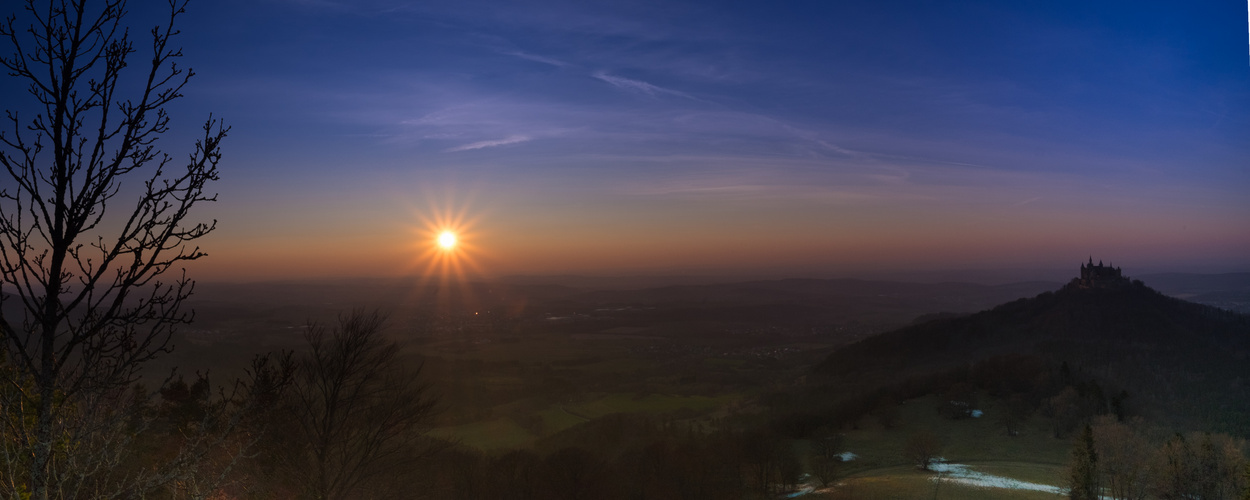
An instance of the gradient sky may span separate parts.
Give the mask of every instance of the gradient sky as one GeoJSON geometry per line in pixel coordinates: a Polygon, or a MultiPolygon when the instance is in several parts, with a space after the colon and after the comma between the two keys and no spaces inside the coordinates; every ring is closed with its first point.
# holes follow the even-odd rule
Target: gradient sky
{"type": "Polygon", "coordinates": [[[487,274],[712,272],[849,273],[888,269],[1072,267],[1092,254],[1132,270],[1250,271],[1250,70],[1246,20],[1239,0],[1198,2],[985,1],[691,2],[304,0],[198,0],[182,23],[186,62],[199,73],[173,110],[179,128],[164,147],[181,154],[197,122],[212,111],[232,126],[221,169],[220,202],[202,213],[220,219],[220,229],[202,244],[211,255],[195,269],[201,279],[254,279],[418,273],[428,269],[429,221],[457,220],[473,267],[487,274]]]}

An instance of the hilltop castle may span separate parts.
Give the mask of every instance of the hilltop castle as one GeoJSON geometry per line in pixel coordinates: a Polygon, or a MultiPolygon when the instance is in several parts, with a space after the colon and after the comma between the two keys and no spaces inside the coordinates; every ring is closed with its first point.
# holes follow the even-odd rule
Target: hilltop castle
{"type": "Polygon", "coordinates": [[[1129,284],[1129,279],[1123,276],[1120,268],[1109,265],[1104,266],[1101,260],[1096,266],[1093,262],[1091,256],[1088,264],[1082,264],[1080,268],[1080,277],[1074,280],[1077,287],[1086,289],[1091,288],[1110,288],[1117,287],[1129,284]]]}

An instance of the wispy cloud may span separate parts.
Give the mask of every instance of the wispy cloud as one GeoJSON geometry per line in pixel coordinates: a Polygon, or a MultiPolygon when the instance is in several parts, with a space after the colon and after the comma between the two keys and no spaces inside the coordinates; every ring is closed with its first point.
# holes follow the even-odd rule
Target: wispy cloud
{"type": "Polygon", "coordinates": [[[333,0],[285,0],[285,3],[294,5],[298,8],[319,10],[343,13],[361,10],[359,5],[352,2],[345,2],[333,0]]]}
{"type": "Polygon", "coordinates": [[[448,149],[445,152],[456,152],[480,149],[500,146],[530,141],[533,138],[522,135],[515,135],[503,139],[480,141],[466,144],[448,149]]]}
{"type": "Polygon", "coordinates": [[[671,95],[693,100],[700,100],[686,93],[658,86],[644,81],[631,79],[607,74],[606,72],[601,71],[593,74],[594,78],[598,79],[610,84],[619,89],[634,93],[638,93],[653,96],[664,94],[671,95]]]}
{"type": "Polygon", "coordinates": [[[858,151],[847,149],[821,138],[818,134],[795,127],[776,119],[765,117],[763,118],[777,122],[780,127],[796,136],[814,143],[825,149],[847,156],[861,157],[865,155],[858,151]]]}
{"type": "Polygon", "coordinates": [[[501,51],[502,54],[511,56],[526,60],[540,63],[562,68],[570,66],[570,64],[566,62],[551,58],[519,51],[501,51]]]}

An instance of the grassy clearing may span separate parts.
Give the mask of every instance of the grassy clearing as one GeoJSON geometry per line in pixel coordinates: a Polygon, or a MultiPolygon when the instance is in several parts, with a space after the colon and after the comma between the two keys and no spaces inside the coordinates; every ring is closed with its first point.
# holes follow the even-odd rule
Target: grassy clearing
{"type": "Polygon", "coordinates": [[[698,412],[710,411],[732,400],[735,396],[719,396],[715,397],[701,396],[681,396],[658,394],[648,394],[642,397],[632,394],[618,394],[609,395],[592,401],[569,405],[569,410],[576,414],[585,416],[589,418],[595,418],[614,413],[632,413],[661,414],[686,409],[698,412]]]}
{"type": "Polygon", "coordinates": [[[742,368],[746,365],[746,361],[742,359],[709,357],[702,360],[702,365],[707,368],[718,369],[738,369],[742,368]]]}
{"type": "Polygon", "coordinates": [[[895,470],[865,477],[852,477],[840,482],[839,486],[813,494],[810,498],[848,500],[898,499],[902,500],[931,499],[989,500],[994,499],[1017,500],[1056,500],[1064,497],[1055,494],[1024,490],[1013,490],[997,488],[979,488],[945,482],[939,483],[931,480],[932,474],[919,471],[895,470]]]}
{"type": "Polygon", "coordinates": [[[585,419],[569,413],[559,406],[552,406],[537,413],[543,420],[543,428],[545,434],[553,434],[578,424],[586,421],[585,419]]]}
{"type": "Polygon", "coordinates": [[[972,469],[976,471],[1032,483],[1044,484],[1064,487],[1066,480],[1066,467],[1059,465],[1048,465],[1032,463],[1008,462],[998,462],[994,463],[980,464],[972,463],[972,469]]]}
{"type": "Polygon", "coordinates": [[[433,436],[457,441],[464,445],[486,451],[508,450],[526,447],[534,441],[536,437],[509,419],[503,418],[494,419],[455,426],[441,427],[430,431],[433,436]]]}
{"type": "Polygon", "coordinates": [[[972,499],[1057,499],[1058,495],[1039,491],[984,488],[947,482],[937,485],[931,479],[934,474],[918,470],[903,457],[902,450],[912,433],[924,430],[937,435],[944,444],[942,456],[952,463],[969,464],[974,471],[1032,483],[1063,486],[1064,468],[1070,448],[1069,440],[1052,438],[1041,419],[1025,424],[1019,436],[1008,436],[996,420],[997,408],[991,401],[983,400],[984,417],[953,420],[938,415],[936,396],[908,401],[899,407],[898,426],[890,429],[883,428],[876,420],[868,419],[856,429],[845,431],[845,449],[860,456],[847,467],[848,476],[840,487],[821,493],[813,498],[850,499],[913,499],[917,498],[972,499]]]}
{"type": "MultiPolygon", "coordinates": [[[[520,404],[510,406],[516,413],[535,415],[541,419],[541,435],[551,435],[592,419],[615,413],[663,414],[681,410],[688,410],[701,413],[713,410],[731,401],[735,396],[722,396],[716,397],[651,394],[642,397],[632,394],[617,393],[604,396],[587,402],[548,406],[537,410],[525,411],[520,404]]],[[[439,437],[457,440],[465,445],[489,452],[528,447],[540,436],[519,425],[511,418],[499,417],[493,419],[434,429],[433,434],[439,437]]]]}
{"type": "Polygon", "coordinates": [[[655,370],[653,361],[635,357],[620,357],[608,359],[599,359],[577,367],[592,375],[603,375],[619,373],[645,373],[655,370]]]}
{"type": "Polygon", "coordinates": [[[625,348],[604,342],[579,342],[571,340],[567,335],[555,334],[533,334],[525,336],[494,340],[490,342],[476,343],[472,339],[458,338],[436,341],[422,348],[426,354],[451,359],[474,359],[489,362],[500,362],[515,361],[531,363],[536,362],[570,362],[597,356],[606,358],[617,357],[625,352],[625,348]]]}
{"type": "Polygon", "coordinates": [[[892,429],[884,429],[875,421],[867,421],[857,429],[846,431],[846,449],[859,455],[860,459],[852,466],[852,470],[863,470],[907,464],[901,452],[912,433],[926,430],[935,434],[944,444],[942,454],[949,462],[974,464],[978,462],[1013,462],[1060,466],[1067,461],[1070,445],[1068,440],[1053,438],[1042,425],[1041,419],[1026,424],[1019,436],[1008,436],[995,418],[997,409],[992,403],[984,405],[985,416],[955,420],[941,417],[936,411],[937,399],[932,396],[909,401],[899,407],[899,425],[892,429]]]}

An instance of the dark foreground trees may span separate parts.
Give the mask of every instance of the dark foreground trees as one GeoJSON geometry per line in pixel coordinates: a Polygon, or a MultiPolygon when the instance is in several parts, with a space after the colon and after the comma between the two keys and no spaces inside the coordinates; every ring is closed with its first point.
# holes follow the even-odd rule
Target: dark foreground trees
{"type": "Polygon", "coordinates": [[[1101,478],[1099,472],[1099,459],[1091,426],[1086,425],[1073,449],[1071,462],[1069,466],[1069,497],[1073,500],[1098,500],[1101,495],[1101,478]]]}
{"type": "Polygon", "coordinates": [[[306,498],[321,499],[371,498],[412,498],[417,492],[403,491],[406,479],[414,473],[419,461],[437,450],[438,446],[426,436],[436,401],[419,377],[420,367],[405,366],[397,356],[398,346],[383,337],[384,318],[377,313],[367,313],[358,310],[342,317],[335,326],[312,325],[306,335],[308,351],[297,363],[297,372],[289,400],[289,414],[294,422],[293,432],[285,436],[287,453],[280,467],[306,498]]]}
{"type": "Polygon", "coordinates": [[[193,221],[193,208],[216,197],[204,189],[218,177],[219,146],[228,129],[209,117],[191,155],[179,161],[158,149],[156,140],[167,131],[171,119],[164,108],[180,94],[193,72],[175,65],[182,52],[171,43],[186,1],[173,0],[163,22],[137,41],[123,23],[127,7],[124,0],[27,0],[20,18],[10,14],[0,26],[0,33],[13,51],[0,54],[0,64],[26,87],[25,101],[14,95],[4,97],[9,107],[0,134],[0,332],[4,358],[2,398],[5,480],[10,495],[41,499],[68,495],[66,487],[89,485],[117,466],[115,448],[129,442],[115,426],[128,403],[125,394],[144,363],[167,351],[172,328],[192,318],[181,306],[194,285],[176,266],[204,255],[193,242],[214,230],[215,224],[193,221]]]}
{"type": "Polygon", "coordinates": [[[1121,422],[1110,416],[1104,416],[1088,426],[1075,442],[1070,467],[1072,482],[1071,498],[1109,498],[1115,500],[1174,499],[1233,500],[1250,495],[1250,479],[1243,472],[1247,466],[1244,441],[1224,434],[1175,434],[1164,440],[1149,440],[1141,421],[1121,422]]]}

